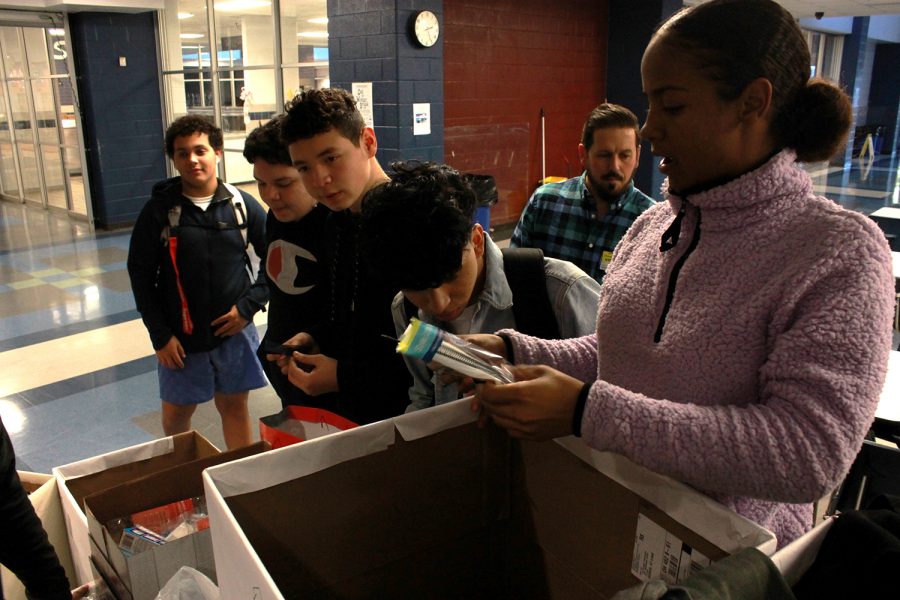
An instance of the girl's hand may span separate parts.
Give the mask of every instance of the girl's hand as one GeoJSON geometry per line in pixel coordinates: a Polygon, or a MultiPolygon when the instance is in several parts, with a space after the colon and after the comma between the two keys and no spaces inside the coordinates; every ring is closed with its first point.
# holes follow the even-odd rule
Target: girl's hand
{"type": "MultiPolygon", "coordinates": [[[[511,367],[516,379],[514,383],[500,385],[489,382],[476,387],[475,400],[489,417],[499,426],[507,430],[512,437],[533,440],[545,440],[572,434],[572,421],[578,397],[585,383],[544,365],[511,367]]],[[[473,403],[473,409],[479,408],[473,403]]]]}

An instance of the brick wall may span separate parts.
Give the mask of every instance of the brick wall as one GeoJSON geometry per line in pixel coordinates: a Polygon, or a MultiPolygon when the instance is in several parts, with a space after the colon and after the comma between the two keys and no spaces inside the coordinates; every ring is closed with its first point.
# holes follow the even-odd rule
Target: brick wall
{"type": "Polygon", "coordinates": [[[489,3],[473,0],[444,0],[444,160],[461,171],[494,175],[498,183],[499,202],[491,211],[492,225],[515,221],[541,177],[541,107],[545,111],[546,175],[573,176],[581,172],[577,152],[583,122],[592,108],[604,100],[606,75],[606,44],[608,24],[608,0],[496,0],[489,3]]]}
{"type": "Polygon", "coordinates": [[[153,12],[135,14],[83,12],[70,15],[70,26],[83,121],[94,216],[99,226],[108,227],[133,223],[146,200],[153,184],[166,177],[157,57],[153,12]],[[119,56],[126,57],[127,67],[119,67],[119,56]]]}

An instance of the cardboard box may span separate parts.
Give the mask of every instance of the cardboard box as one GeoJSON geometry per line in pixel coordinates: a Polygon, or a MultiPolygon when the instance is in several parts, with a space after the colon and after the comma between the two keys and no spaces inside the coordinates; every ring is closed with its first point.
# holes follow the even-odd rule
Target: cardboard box
{"type": "Polygon", "coordinates": [[[83,497],[142,476],[172,467],[195,459],[219,454],[219,450],[199,433],[192,431],[186,433],[141,444],[54,468],[53,474],[57,482],[77,583],[89,581],[91,577],[90,552],[87,523],[83,508],[83,497]]]}
{"type": "Polygon", "coordinates": [[[96,543],[92,538],[90,541],[90,562],[92,569],[93,581],[97,582],[101,582],[111,596],[116,600],[133,600],[132,595],[121,579],[116,573],[111,564],[103,555],[96,543]]]}
{"type": "MultiPolygon", "coordinates": [[[[18,471],[19,478],[27,492],[36,514],[41,521],[43,526],[72,587],[76,587],[76,579],[56,481],[51,475],[22,471],[18,471]]],[[[0,565],[0,596],[10,600],[26,600],[24,587],[17,577],[0,565]]]]}
{"type": "MultiPolygon", "coordinates": [[[[154,473],[84,497],[84,504],[91,544],[91,557],[109,581],[120,581],[134,600],[153,600],[159,591],[182,566],[191,566],[214,580],[216,576],[209,529],[164,544],[132,556],[125,555],[118,549],[118,540],[113,537],[104,525],[113,519],[187,498],[203,495],[204,491],[201,473],[206,468],[264,452],[270,447],[266,442],[258,442],[246,447],[198,459],[154,473]]],[[[120,597],[127,595],[117,592],[120,597]]]]}
{"type": "Polygon", "coordinates": [[[752,545],[769,554],[776,548],[774,535],[682,484],[650,472],[614,454],[595,452],[573,437],[545,443],[516,443],[496,427],[478,428],[465,400],[368,425],[209,469],[203,474],[221,599],[450,597],[454,598],[602,598],[638,582],[636,572],[650,578],[664,572],[683,576],[695,566],[752,545]]]}
{"type": "Polygon", "coordinates": [[[779,550],[770,557],[779,570],[790,587],[796,585],[813,563],[828,531],[834,522],[834,517],[829,517],[805,534],[779,550]]]}

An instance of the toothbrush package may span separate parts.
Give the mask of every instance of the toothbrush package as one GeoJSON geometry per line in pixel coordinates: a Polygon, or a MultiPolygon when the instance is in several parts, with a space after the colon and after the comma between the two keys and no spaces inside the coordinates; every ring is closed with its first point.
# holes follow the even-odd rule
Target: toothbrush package
{"type": "Polygon", "coordinates": [[[514,378],[505,359],[442,329],[413,318],[401,337],[396,352],[428,362],[434,362],[446,368],[480,381],[490,380],[500,383],[512,383],[514,378]]]}

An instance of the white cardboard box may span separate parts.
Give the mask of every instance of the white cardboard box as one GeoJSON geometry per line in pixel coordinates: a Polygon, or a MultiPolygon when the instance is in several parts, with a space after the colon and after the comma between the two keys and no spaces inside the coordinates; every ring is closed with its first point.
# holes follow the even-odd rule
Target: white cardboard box
{"type": "Polygon", "coordinates": [[[834,521],[834,517],[829,517],[811,530],[776,552],[771,558],[773,562],[779,570],[790,587],[796,585],[815,560],[826,535],[834,521]]]}
{"type": "Polygon", "coordinates": [[[615,454],[595,452],[573,437],[545,443],[517,443],[494,426],[479,430],[465,400],[387,420],[205,470],[204,479],[221,600],[253,598],[259,600],[305,597],[535,597],[584,598],[608,595],[639,582],[638,576],[682,578],[699,565],[752,545],[769,555],[776,547],[775,535],[682,484],[639,467],[615,454]]]}
{"type": "Polygon", "coordinates": [[[109,532],[106,525],[110,520],[185,499],[203,495],[202,472],[205,468],[266,451],[271,447],[263,441],[211,456],[196,459],[134,479],[89,495],[83,499],[91,545],[91,556],[96,566],[107,579],[121,582],[127,593],[117,594],[135,600],[153,600],[159,591],[182,566],[194,567],[215,581],[215,571],[210,534],[208,529],[166,543],[131,556],[124,555],[118,547],[119,539],[109,532]]]}
{"type": "Polygon", "coordinates": [[[88,527],[83,507],[83,497],[127,481],[177,465],[196,458],[220,454],[219,450],[201,435],[194,431],[160,439],[53,468],[53,474],[57,483],[75,572],[79,585],[92,579],[88,527]]]}
{"type": "MultiPolygon", "coordinates": [[[[29,493],[29,498],[40,520],[72,586],[76,586],[75,575],[62,511],[56,481],[51,475],[20,471],[18,474],[23,485],[29,493]]],[[[24,587],[16,577],[4,567],[0,567],[0,585],[3,591],[0,595],[8,600],[26,600],[24,587]]]]}

